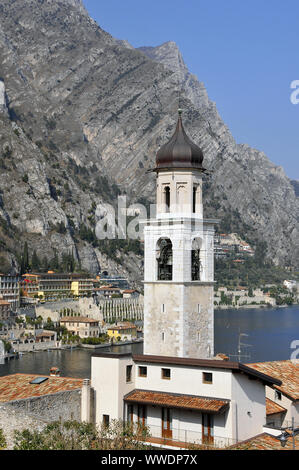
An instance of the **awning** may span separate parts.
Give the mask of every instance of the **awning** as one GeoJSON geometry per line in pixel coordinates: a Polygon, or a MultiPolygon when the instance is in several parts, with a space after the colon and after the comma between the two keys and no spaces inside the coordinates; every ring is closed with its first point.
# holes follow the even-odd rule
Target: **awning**
{"type": "Polygon", "coordinates": [[[186,409],[212,413],[221,413],[226,410],[229,405],[229,400],[187,395],[175,394],[161,392],[157,392],[141,390],[134,390],[124,397],[124,401],[130,403],[135,403],[151,405],[156,405],[165,407],[186,409]]]}

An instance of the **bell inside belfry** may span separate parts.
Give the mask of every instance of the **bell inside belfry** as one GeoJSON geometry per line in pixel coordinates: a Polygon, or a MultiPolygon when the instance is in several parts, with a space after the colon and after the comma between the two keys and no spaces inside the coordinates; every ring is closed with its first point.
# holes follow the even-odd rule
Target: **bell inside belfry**
{"type": "Polygon", "coordinates": [[[191,267],[192,281],[200,280],[200,272],[201,268],[200,255],[200,250],[198,249],[194,249],[196,250],[192,250],[192,258],[191,267]]]}
{"type": "Polygon", "coordinates": [[[159,252],[157,262],[158,260],[158,280],[163,280],[167,281],[172,280],[172,268],[173,264],[172,245],[171,241],[168,239],[164,239],[160,241],[159,252]]]}

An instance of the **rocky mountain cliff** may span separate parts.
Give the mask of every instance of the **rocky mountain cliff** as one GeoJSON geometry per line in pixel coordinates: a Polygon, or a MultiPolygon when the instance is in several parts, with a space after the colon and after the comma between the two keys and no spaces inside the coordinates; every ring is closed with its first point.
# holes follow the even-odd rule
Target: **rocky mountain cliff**
{"type": "Polygon", "coordinates": [[[81,267],[96,273],[100,268],[128,275],[132,279],[142,279],[142,256],[137,244],[123,241],[108,244],[95,238],[96,208],[108,202],[116,207],[118,194],[127,194],[128,203],[153,201],[155,183],[153,175],[145,171],[154,166],[156,150],[173,134],[179,100],[184,112],[184,126],[189,135],[204,150],[205,166],[213,171],[205,183],[205,201],[206,215],[222,218],[221,229],[246,234],[255,243],[262,240],[267,241],[267,255],[277,263],[290,265],[298,263],[299,202],[292,185],[281,167],[274,166],[264,154],[245,145],[238,145],[219,115],[215,104],[209,100],[205,87],[188,70],[175,43],[170,42],[157,47],[135,49],[124,41],[118,41],[104,31],[89,17],[80,0],[2,0],[0,8],[0,137],[0,259],[3,265],[18,266],[18,254],[27,240],[30,252],[36,251],[39,257],[53,258],[56,251],[72,254],[81,267]]]}

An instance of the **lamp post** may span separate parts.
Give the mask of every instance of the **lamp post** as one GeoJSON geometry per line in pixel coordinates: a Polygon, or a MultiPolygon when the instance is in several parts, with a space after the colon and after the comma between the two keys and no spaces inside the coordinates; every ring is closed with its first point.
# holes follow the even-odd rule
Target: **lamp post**
{"type": "MultiPolygon", "coordinates": [[[[284,428],[286,429],[290,429],[292,431],[291,436],[292,434],[292,445],[294,451],[295,449],[295,435],[299,432],[299,428],[298,427],[295,431],[294,424],[294,417],[292,417],[292,426],[288,428],[284,428]]],[[[288,437],[290,437],[290,434],[286,432],[284,432],[278,438],[280,441],[282,447],[286,447],[285,446],[287,443],[288,437]]]]}

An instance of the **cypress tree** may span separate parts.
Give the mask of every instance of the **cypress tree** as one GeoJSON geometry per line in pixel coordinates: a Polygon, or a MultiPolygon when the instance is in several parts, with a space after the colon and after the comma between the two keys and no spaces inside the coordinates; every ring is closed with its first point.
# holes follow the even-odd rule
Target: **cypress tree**
{"type": "Polygon", "coordinates": [[[31,261],[31,266],[33,270],[37,270],[37,272],[40,268],[40,261],[37,255],[36,250],[34,250],[31,261]]]}

